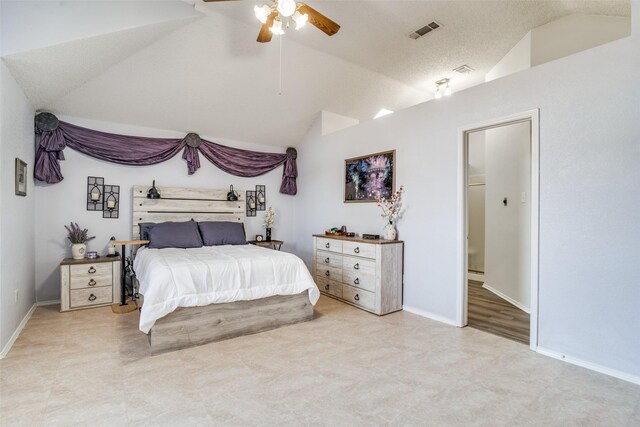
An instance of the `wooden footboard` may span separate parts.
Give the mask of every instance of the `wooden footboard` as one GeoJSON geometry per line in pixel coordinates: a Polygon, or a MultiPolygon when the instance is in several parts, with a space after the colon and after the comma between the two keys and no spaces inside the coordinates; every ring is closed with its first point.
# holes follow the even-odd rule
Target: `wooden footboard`
{"type": "Polygon", "coordinates": [[[308,299],[308,290],[296,295],[282,296],[276,296],[250,301],[239,301],[230,303],[216,304],[200,307],[180,308],[157,321],[148,335],[152,355],[165,352],[260,332],[277,328],[282,326],[313,320],[313,306],[308,299]]]}

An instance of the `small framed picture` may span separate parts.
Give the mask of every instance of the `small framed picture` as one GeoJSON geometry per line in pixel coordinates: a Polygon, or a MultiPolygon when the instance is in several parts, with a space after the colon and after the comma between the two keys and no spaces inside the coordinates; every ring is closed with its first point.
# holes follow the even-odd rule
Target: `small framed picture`
{"type": "Polygon", "coordinates": [[[27,164],[19,158],[15,158],[15,194],[21,196],[27,196],[27,164]]]}
{"type": "Polygon", "coordinates": [[[263,235],[258,234],[259,235],[256,235],[255,239],[258,243],[259,242],[263,241],[263,235]]]}

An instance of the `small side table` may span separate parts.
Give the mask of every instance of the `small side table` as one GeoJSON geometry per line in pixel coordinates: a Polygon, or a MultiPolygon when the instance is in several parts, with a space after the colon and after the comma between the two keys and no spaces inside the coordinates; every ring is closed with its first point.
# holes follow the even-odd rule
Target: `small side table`
{"type": "Polygon", "coordinates": [[[273,239],[270,241],[255,241],[257,240],[248,241],[248,243],[258,246],[262,247],[271,248],[279,251],[284,243],[283,241],[279,240],[273,240],[273,239]]]}
{"type": "Polygon", "coordinates": [[[125,262],[126,256],[125,251],[125,247],[129,245],[137,245],[148,244],[150,240],[134,240],[120,241],[112,240],[111,242],[112,246],[121,245],[122,250],[121,255],[121,301],[120,305],[123,306],[127,305],[126,299],[125,282],[125,262]]]}

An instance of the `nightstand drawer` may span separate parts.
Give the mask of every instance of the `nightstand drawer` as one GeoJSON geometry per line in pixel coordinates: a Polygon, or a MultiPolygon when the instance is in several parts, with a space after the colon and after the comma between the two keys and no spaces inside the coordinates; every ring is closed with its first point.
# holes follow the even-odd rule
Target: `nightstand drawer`
{"type": "Polygon", "coordinates": [[[352,303],[367,309],[370,310],[375,310],[375,294],[364,290],[352,287],[347,285],[343,285],[342,289],[343,293],[342,298],[352,303]]]}
{"type": "Polygon", "coordinates": [[[345,241],[342,247],[344,255],[351,255],[369,258],[374,259],[376,258],[376,244],[363,243],[359,242],[345,241]]]}
{"type": "Polygon", "coordinates": [[[103,286],[112,286],[113,278],[111,263],[100,267],[108,267],[108,272],[103,272],[104,268],[96,271],[96,273],[90,274],[84,273],[76,275],[72,272],[70,279],[70,289],[74,289],[93,288],[103,286]]]}
{"type": "Polygon", "coordinates": [[[99,276],[103,276],[107,275],[111,276],[112,272],[112,262],[103,262],[101,263],[91,263],[75,265],[70,265],[70,273],[72,277],[77,278],[89,278],[99,276]]]}
{"type": "Polygon", "coordinates": [[[324,250],[338,253],[342,253],[343,242],[340,240],[324,238],[316,238],[316,248],[320,250],[324,250]]]}
{"type": "Polygon", "coordinates": [[[70,290],[70,308],[75,308],[105,304],[109,304],[113,302],[113,288],[110,286],[104,286],[95,288],[70,290]]]}

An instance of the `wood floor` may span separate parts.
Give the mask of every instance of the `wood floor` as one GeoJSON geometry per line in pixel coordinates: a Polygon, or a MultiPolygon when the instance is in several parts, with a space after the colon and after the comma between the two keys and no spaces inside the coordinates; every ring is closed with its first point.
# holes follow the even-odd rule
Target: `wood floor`
{"type": "Polygon", "coordinates": [[[468,326],[478,329],[522,343],[529,344],[530,336],[530,315],[499,297],[493,293],[482,287],[482,282],[478,282],[470,280],[468,288],[468,326]]]}

